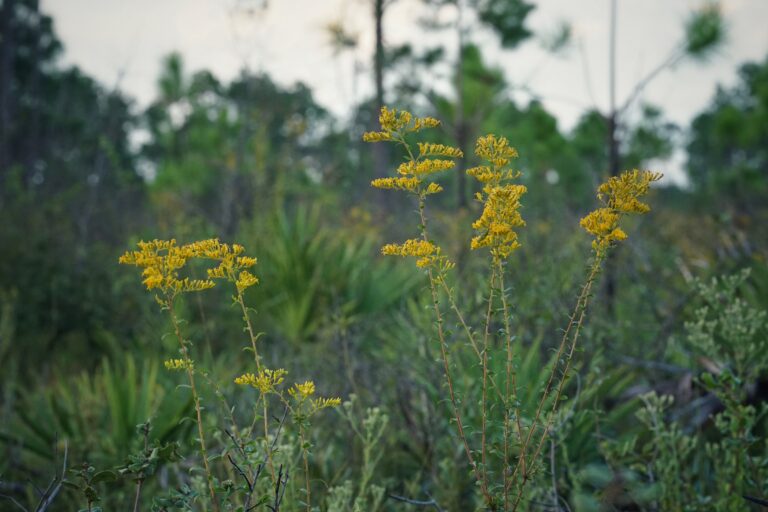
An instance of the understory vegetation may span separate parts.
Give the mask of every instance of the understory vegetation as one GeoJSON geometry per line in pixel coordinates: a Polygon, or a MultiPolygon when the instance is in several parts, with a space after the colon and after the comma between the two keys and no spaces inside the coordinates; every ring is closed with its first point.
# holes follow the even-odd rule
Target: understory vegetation
{"type": "MultiPolygon", "coordinates": [[[[768,505],[768,60],[742,64],[733,86],[718,88],[708,106],[685,127],[668,122],[661,107],[642,102],[643,80],[622,107],[585,110],[574,127],[565,131],[537,95],[520,101],[518,85],[487,61],[471,33],[495,34],[504,52],[534,37],[525,20],[534,5],[524,1],[425,2],[430,9],[465,8],[476,27],[464,26],[457,56],[410,46],[377,48],[372,70],[386,75],[373,97],[354,105],[344,120],[317,104],[308,85],[284,86],[248,69],[227,83],[208,71],[188,72],[180,55],[169,55],[162,64],[154,102],[144,107],[62,62],[53,23],[33,0],[1,1],[0,50],[0,467],[0,510],[47,511],[441,511],[751,511],[768,505]],[[669,156],[684,153],[684,185],[670,183],[669,156]],[[454,91],[444,94],[429,79],[447,71],[454,91]]],[[[716,3],[706,3],[685,22],[681,42],[647,80],[691,60],[705,60],[721,43],[725,22],[716,3]]],[[[339,52],[355,46],[342,27],[331,26],[339,52]]],[[[557,52],[569,39],[565,26],[548,51],[557,52]]]]}

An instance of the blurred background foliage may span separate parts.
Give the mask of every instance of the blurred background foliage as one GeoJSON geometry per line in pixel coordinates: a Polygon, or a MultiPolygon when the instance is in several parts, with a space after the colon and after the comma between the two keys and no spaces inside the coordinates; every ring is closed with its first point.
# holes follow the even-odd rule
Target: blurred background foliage
{"type": "MultiPolygon", "coordinates": [[[[518,165],[528,186],[522,247],[511,269],[516,341],[527,353],[518,363],[521,388],[535,391],[581,277],[589,242],[576,229],[579,217],[594,205],[593,188],[614,168],[645,167],[683,151],[688,185],[657,188],[651,215],[634,226],[628,244],[618,252],[585,333],[581,366],[553,434],[547,474],[541,476],[530,510],[749,510],[747,503],[716,491],[716,475],[703,470],[718,456],[742,476],[737,492],[767,498],[765,430],[766,368],[753,346],[765,346],[765,322],[754,321],[751,345],[726,328],[707,345],[701,322],[740,323],[728,305],[738,298],[740,311],[766,311],[768,294],[768,60],[743,63],[733,86],[717,88],[709,105],[686,127],[668,122],[661,107],[641,102],[643,85],[686,59],[703,60],[722,42],[726,27],[716,4],[706,3],[683,24],[681,42],[651,75],[637,82],[636,94],[607,112],[587,108],[574,128],[565,132],[540,100],[514,101],[512,92],[521,87],[487,62],[473,36],[481,30],[495,35],[504,49],[512,49],[535,37],[526,20],[534,5],[522,0],[430,0],[423,3],[432,10],[464,9],[470,22],[424,27],[454,34],[460,49],[455,59],[438,47],[420,54],[410,46],[389,48],[379,34],[372,65],[377,93],[356,106],[349,119],[339,119],[316,102],[308,85],[280,86],[266,74],[246,70],[228,83],[205,70],[190,71],[179,53],[163,60],[153,102],[145,107],[61,61],[62,47],[51,20],[34,0],[2,0],[0,52],[0,494],[35,501],[27,482],[48,479],[66,444],[70,465],[118,466],[141,441],[134,427],[151,417],[157,440],[192,445],[191,399],[159,365],[174,346],[161,335],[169,329],[131,272],[117,266],[117,257],[137,240],[174,237],[184,242],[211,236],[242,244],[259,259],[260,285],[248,291],[267,359],[320,383],[328,394],[356,398],[342,413],[322,420],[329,432],[315,449],[314,473],[332,489],[326,506],[349,511],[356,496],[373,509],[400,509],[388,494],[435,500],[447,510],[471,509],[473,487],[447,417],[421,274],[409,265],[377,257],[379,244],[414,231],[393,214],[414,205],[368,187],[369,180],[397,164],[392,154],[361,145],[360,134],[374,125],[383,101],[444,120],[436,139],[462,147],[466,155],[431,211],[445,247],[459,263],[457,286],[470,315],[481,317],[484,288],[477,261],[468,255],[469,224],[478,212],[462,169],[476,164],[472,141],[489,131],[507,137],[520,152],[518,165]],[[666,485],[664,467],[689,462],[683,477],[697,483],[696,493],[666,485]],[[751,268],[721,294],[708,287],[703,300],[697,282],[751,268]],[[655,442],[681,447],[680,459],[654,452],[655,442]],[[451,90],[437,89],[431,77],[447,68],[451,90]],[[739,394],[724,396],[724,379],[737,379],[739,394]],[[345,425],[373,418],[353,439],[345,425]],[[735,449],[759,469],[752,473],[728,451],[735,449]],[[691,453],[691,447],[707,441],[710,451],[691,453]],[[360,478],[379,487],[357,489],[360,478]]],[[[200,360],[228,387],[232,377],[247,367],[239,316],[223,292],[195,294],[183,307],[200,360]]],[[[159,492],[185,483],[184,462],[168,466],[154,484],[159,492]]],[[[328,27],[339,53],[358,44],[340,25],[328,27]]],[[[552,53],[569,44],[566,24],[547,40],[552,53]]],[[[105,495],[112,509],[127,509],[131,490],[105,495]]],[[[478,399],[478,386],[467,372],[464,402],[478,399]]],[[[373,14],[379,25],[389,2],[371,0],[373,14]]],[[[64,493],[54,509],[68,510],[75,497],[64,493]]]]}

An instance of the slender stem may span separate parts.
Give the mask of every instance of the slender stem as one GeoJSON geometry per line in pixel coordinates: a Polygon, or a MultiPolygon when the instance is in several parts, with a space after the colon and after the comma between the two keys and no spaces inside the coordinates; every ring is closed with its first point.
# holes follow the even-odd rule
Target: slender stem
{"type": "Polygon", "coordinates": [[[303,427],[299,427],[299,433],[300,441],[302,446],[302,450],[304,469],[305,476],[306,500],[306,508],[308,512],[312,511],[311,510],[311,491],[309,471],[308,455],[308,451],[305,447],[306,443],[305,440],[303,427]]]}
{"type": "MultiPolygon", "coordinates": [[[[482,352],[471,329],[465,320],[453,296],[453,292],[444,279],[440,279],[440,283],[447,296],[449,305],[454,312],[466,335],[474,352],[478,359],[478,363],[482,363],[482,352]]],[[[489,374],[489,381],[497,396],[503,402],[504,397],[492,374],[489,374]]]]}
{"type": "Polygon", "coordinates": [[[195,407],[201,455],[202,457],[213,508],[215,512],[219,512],[219,506],[216,499],[213,480],[213,476],[209,466],[206,446],[201,413],[200,400],[196,387],[193,368],[189,363],[190,359],[186,343],[181,334],[180,327],[174,308],[174,298],[171,298],[168,302],[169,309],[176,337],[179,343],[182,355],[186,363],[186,370],[195,407]]]}
{"type": "MultiPolygon", "coordinates": [[[[604,256],[604,252],[597,252],[586,281],[577,299],[573,312],[570,317],[552,366],[548,381],[525,440],[521,450],[521,454],[527,454],[528,446],[533,436],[542,411],[550,395],[556,374],[562,357],[571,338],[571,332],[574,332],[563,375],[558,386],[552,411],[547,421],[547,425],[541,435],[546,438],[547,430],[551,425],[564,384],[567,379],[567,373],[574,352],[580,329],[583,323],[590,294],[591,288],[600,269],[604,256]]],[[[518,472],[522,470],[521,480],[518,486],[518,492],[512,510],[516,510],[522,498],[523,488],[532,475],[522,465],[526,456],[522,456],[516,465],[508,484],[512,484],[518,472]]],[[[542,442],[539,442],[534,453],[528,460],[533,462],[540,451],[542,442]]]]}
{"type": "Polygon", "coordinates": [[[254,356],[254,360],[258,371],[261,371],[260,358],[257,351],[257,342],[258,338],[255,334],[243,297],[242,291],[238,289],[237,292],[237,301],[241,308],[243,315],[243,317],[250,339],[254,356]]]}
{"type": "Polygon", "coordinates": [[[268,408],[267,395],[262,394],[262,399],[263,407],[264,429],[264,437],[265,449],[267,452],[267,457],[268,465],[272,479],[273,483],[276,483],[277,479],[274,468],[274,465],[272,457],[272,452],[269,440],[268,408]]]}
{"type": "MultiPolygon", "coordinates": [[[[523,434],[518,394],[517,377],[513,362],[512,338],[504,276],[504,269],[501,260],[498,260],[498,269],[502,309],[506,339],[506,350],[505,395],[506,399],[504,403],[505,408],[504,429],[504,465],[503,469],[504,479],[504,496],[505,510],[509,509],[509,489],[508,482],[509,450],[509,416],[510,412],[509,401],[511,395],[516,422],[518,441],[523,446],[523,434]]],[[[522,472],[526,472],[525,452],[521,451],[519,456],[522,463],[522,472]]]]}
{"type": "Polygon", "coordinates": [[[489,282],[488,304],[485,322],[485,328],[483,340],[482,363],[482,384],[481,417],[481,460],[483,467],[483,477],[487,481],[487,456],[486,452],[487,434],[487,408],[488,410],[487,397],[488,367],[488,352],[493,306],[494,289],[496,274],[495,267],[491,267],[491,272],[489,282]]]}
{"type": "Polygon", "coordinates": [[[143,479],[138,479],[137,482],[135,497],[134,501],[133,512],[139,512],[139,505],[141,490],[143,482],[143,479]]]}
{"type": "MultiPolygon", "coordinates": [[[[428,272],[430,287],[437,324],[437,328],[440,347],[446,380],[449,390],[449,396],[457,426],[458,434],[463,446],[470,465],[473,469],[475,476],[481,487],[481,490],[487,503],[491,503],[492,499],[487,489],[487,483],[480,473],[467,440],[464,430],[463,423],[457,400],[455,394],[453,379],[451,374],[447,351],[447,344],[443,327],[443,317],[439,305],[438,291],[435,283],[436,279],[431,267],[428,272]]],[[[419,195],[419,212],[421,223],[421,235],[424,240],[428,242],[427,224],[424,211],[425,207],[425,203],[423,195],[419,195]]],[[[444,276],[440,275],[439,279],[444,281],[444,276]]]]}

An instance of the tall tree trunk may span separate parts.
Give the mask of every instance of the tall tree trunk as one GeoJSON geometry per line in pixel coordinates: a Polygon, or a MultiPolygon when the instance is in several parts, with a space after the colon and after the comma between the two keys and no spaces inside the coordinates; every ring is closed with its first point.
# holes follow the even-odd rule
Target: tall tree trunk
{"type": "Polygon", "coordinates": [[[457,25],[458,45],[457,66],[455,82],[456,90],[456,112],[454,124],[455,124],[455,138],[458,146],[465,155],[458,161],[457,172],[457,207],[460,209],[467,207],[467,179],[465,171],[467,167],[466,163],[470,149],[468,146],[469,142],[469,131],[465,114],[464,99],[464,70],[465,48],[465,35],[463,23],[463,5],[462,0],[457,0],[456,4],[457,10],[457,25]]]}
{"type": "Polygon", "coordinates": [[[5,190],[4,185],[11,161],[10,149],[12,106],[12,89],[14,77],[15,33],[13,23],[15,18],[14,13],[16,6],[16,0],[3,0],[0,10],[0,191],[5,190]]]}
{"type": "MultiPolygon", "coordinates": [[[[608,126],[608,138],[607,142],[609,151],[608,158],[608,170],[611,177],[619,176],[620,168],[620,162],[618,126],[618,114],[616,108],[616,8],[616,0],[611,0],[609,44],[609,76],[610,112],[607,120],[608,126]]],[[[606,260],[605,273],[605,288],[606,310],[609,320],[615,319],[615,306],[617,290],[616,273],[616,251],[612,251],[606,260]]]]}
{"type": "MultiPolygon", "coordinates": [[[[384,0],[373,0],[375,31],[374,75],[376,116],[384,104],[384,41],[383,30],[384,0]]],[[[373,144],[374,168],[374,173],[376,177],[384,177],[387,173],[387,157],[385,145],[381,144],[373,144]]],[[[372,121],[375,130],[375,115],[372,121]]],[[[384,197],[381,193],[379,197],[384,197]]]]}

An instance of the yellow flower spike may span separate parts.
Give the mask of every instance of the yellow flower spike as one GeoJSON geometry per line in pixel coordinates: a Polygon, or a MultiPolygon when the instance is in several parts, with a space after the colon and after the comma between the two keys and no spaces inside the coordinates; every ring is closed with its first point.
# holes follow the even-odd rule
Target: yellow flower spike
{"type": "Polygon", "coordinates": [[[460,149],[440,144],[418,142],[417,144],[419,149],[419,158],[430,156],[440,156],[454,158],[463,158],[463,153],[460,149]]]}
{"type": "Polygon", "coordinates": [[[421,183],[420,179],[413,177],[399,177],[395,178],[381,178],[373,180],[370,184],[375,188],[397,190],[402,190],[414,193],[418,193],[421,183]]]}
{"type": "Polygon", "coordinates": [[[624,213],[633,213],[640,214],[648,212],[650,208],[647,204],[640,202],[639,198],[644,196],[648,193],[651,183],[661,179],[662,174],[634,169],[635,170],[623,172],[620,176],[612,177],[606,182],[600,185],[598,189],[598,198],[611,209],[624,213]]]}
{"type": "Polygon", "coordinates": [[[302,401],[314,395],[316,390],[314,382],[309,380],[302,383],[295,383],[294,386],[289,389],[289,395],[300,401],[302,401]]]}
{"type": "Polygon", "coordinates": [[[378,142],[391,141],[392,137],[391,133],[383,132],[365,132],[363,135],[363,141],[368,142],[378,142]]]}
{"type": "Polygon", "coordinates": [[[412,161],[406,162],[400,165],[397,170],[397,173],[403,176],[412,176],[420,178],[427,175],[451,169],[457,164],[452,160],[428,159],[418,161],[412,161]]]}
{"type": "Polygon", "coordinates": [[[244,270],[239,273],[238,278],[236,282],[237,290],[242,291],[251,286],[258,284],[259,279],[249,272],[244,270]]]}
{"type": "Polygon", "coordinates": [[[413,239],[405,241],[402,245],[394,244],[388,244],[382,247],[382,255],[411,256],[422,257],[434,255],[437,251],[437,247],[430,242],[422,240],[413,239]]]}
{"type": "Polygon", "coordinates": [[[157,289],[167,296],[173,296],[179,293],[199,291],[214,287],[213,281],[207,280],[197,280],[179,277],[179,272],[186,264],[188,260],[197,256],[199,251],[194,244],[178,246],[175,240],[155,240],[148,242],[142,241],[138,243],[139,251],[128,251],[119,258],[119,263],[133,265],[143,268],[142,272],[143,284],[149,290],[157,289]]]}
{"type": "Polygon", "coordinates": [[[246,373],[234,379],[234,383],[238,385],[247,386],[247,385],[251,386],[256,387],[256,376],[252,373],[246,373]]]}
{"type": "Polygon", "coordinates": [[[651,208],[639,200],[649,192],[651,183],[660,180],[663,174],[647,171],[642,171],[635,169],[610,178],[598,187],[597,197],[605,206],[592,211],[580,221],[580,225],[589,233],[596,238],[592,243],[593,248],[598,255],[604,254],[606,250],[616,243],[626,239],[628,235],[618,226],[622,215],[647,213],[651,208]]]}
{"type": "Polygon", "coordinates": [[[236,261],[238,266],[242,268],[249,268],[257,264],[257,258],[253,257],[238,257],[236,261]]]}
{"type": "Polygon", "coordinates": [[[327,408],[331,408],[339,406],[341,403],[341,399],[336,397],[332,398],[317,398],[312,401],[312,410],[317,411],[327,408]]]}
{"type": "Polygon", "coordinates": [[[430,183],[424,193],[427,195],[435,194],[440,192],[444,190],[442,186],[438,184],[433,182],[434,183],[430,183]]]}
{"type": "Polygon", "coordinates": [[[441,249],[432,243],[427,241],[416,239],[407,240],[402,244],[388,244],[382,247],[381,251],[383,255],[388,255],[406,257],[412,256],[417,258],[416,263],[417,267],[424,268],[434,264],[445,270],[452,268],[453,264],[444,256],[441,255],[441,249]]]}
{"type": "Polygon", "coordinates": [[[164,362],[165,369],[172,371],[176,371],[190,369],[190,370],[194,369],[194,364],[192,360],[178,359],[169,359],[164,362]]]}
{"type": "Polygon", "coordinates": [[[423,118],[416,118],[412,127],[409,128],[408,131],[413,132],[417,132],[423,129],[429,128],[433,128],[438,126],[442,123],[440,121],[434,118],[430,117],[425,117],[423,118]]]}
{"type": "Polygon", "coordinates": [[[234,379],[234,382],[239,385],[244,385],[253,387],[259,390],[262,394],[277,393],[277,386],[283,382],[288,372],[283,369],[269,370],[271,369],[263,369],[256,374],[250,373],[244,374],[234,379]]]}

